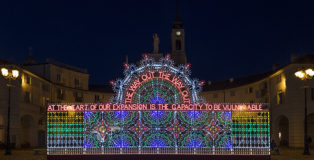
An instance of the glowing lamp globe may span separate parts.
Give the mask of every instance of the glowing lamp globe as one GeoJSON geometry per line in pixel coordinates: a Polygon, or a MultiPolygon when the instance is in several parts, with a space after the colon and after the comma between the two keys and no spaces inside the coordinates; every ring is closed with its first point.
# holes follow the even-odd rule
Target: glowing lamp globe
{"type": "Polygon", "coordinates": [[[8,69],[4,68],[3,69],[2,67],[1,72],[4,77],[7,77],[9,74],[8,69]]]}
{"type": "Polygon", "coordinates": [[[305,73],[301,71],[297,71],[295,74],[295,76],[301,79],[303,79],[305,77],[305,73]]]}
{"type": "Polygon", "coordinates": [[[13,78],[17,78],[19,75],[19,71],[17,70],[12,70],[12,74],[13,78]]]}
{"type": "Polygon", "coordinates": [[[312,77],[313,75],[314,77],[314,71],[312,69],[309,69],[305,70],[305,71],[307,75],[312,77]]]}

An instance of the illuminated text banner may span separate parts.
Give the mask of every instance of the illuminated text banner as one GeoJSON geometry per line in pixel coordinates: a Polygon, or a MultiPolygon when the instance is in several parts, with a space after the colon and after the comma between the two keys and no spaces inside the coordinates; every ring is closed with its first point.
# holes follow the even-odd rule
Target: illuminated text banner
{"type": "Polygon", "coordinates": [[[48,113],[50,111],[115,111],[124,110],[129,111],[144,110],[152,110],[175,111],[195,111],[193,110],[202,111],[266,111],[267,105],[268,104],[259,104],[261,103],[255,104],[220,104],[216,103],[212,104],[208,103],[202,104],[111,104],[107,103],[105,104],[52,104],[48,105],[47,109],[48,113]]]}

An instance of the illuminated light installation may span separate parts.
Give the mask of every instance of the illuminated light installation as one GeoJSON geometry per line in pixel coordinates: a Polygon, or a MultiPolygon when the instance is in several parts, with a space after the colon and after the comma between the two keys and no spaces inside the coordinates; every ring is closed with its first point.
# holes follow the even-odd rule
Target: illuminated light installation
{"type": "Polygon", "coordinates": [[[84,154],[88,155],[109,154],[197,154],[220,155],[269,155],[270,139],[269,114],[265,104],[213,104],[207,103],[197,95],[201,90],[202,81],[189,79],[189,66],[173,66],[169,56],[156,62],[146,56],[139,67],[132,65],[125,65],[125,78],[112,81],[113,89],[117,93],[110,103],[102,104],[50,104],[47,108],[47,149],[48,155],[79,155],[84,154]]]}
{"type": "Polygon", "coordinates": [[[141,59],[141,64],[138,68],[133,64],[125,66],[125,78],[116,80],[113,86],[113,90],[118,94],[110,100],[113,103],[132,103],[136,104],[163,103],[173,104],[188,103],[205,103],[204,99],[200,98],[198,94],[201,90],[201,82],[196,79],[191,79],[189,76],[191,72],[189,68],[190,65],[175,67],[172,60],[171,61],[170,56],[166,56],[165,58],[161,58],[159,62],[155,62],[154,59],[150,58],[146,55],[142,61],[141,59]]]}

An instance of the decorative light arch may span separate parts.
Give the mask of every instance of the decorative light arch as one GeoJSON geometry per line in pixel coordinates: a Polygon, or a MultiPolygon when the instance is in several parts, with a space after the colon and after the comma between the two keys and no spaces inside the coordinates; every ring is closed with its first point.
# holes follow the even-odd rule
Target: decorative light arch
{"type": "Polygon", "coordinates": [[[162,58],[157,62],[152,58],[145,55],[144,58],[140,62],[140,66],[125,64],[124,79],[117,79],[116,81],[112,81],[113,89],[116,94],[111,100],[111,103],[117,104],[120,103],[190,103],[197,104],[205,102],[203,98],[199,97],[199,93],[202,89],[202,85],[203,83],[196,79],[190,79],[190,73],[191,73],[189,64],[185,65],[180,65],[177,67],[173,65],[173,61],[171,60],[169,55],[162,58]]]}
{"type": "Polygon", "coordinates": [[[119,79],[111,82],[116,95],[111,99],[111,103],[95,104],[50,104],[47,108],[47,155],[67,155],[80,154],[91,155],[122,154],[197,154],[217,155],[269,155],[270,135],[269,112],[263,109],[263,104],[209,104],[199,97],[203,82],[190,78],[190,65],[174,66],[170,56],[162,57],[157,63],[146,55],[139,66],[125,64],[124,79],[119,79]]]}

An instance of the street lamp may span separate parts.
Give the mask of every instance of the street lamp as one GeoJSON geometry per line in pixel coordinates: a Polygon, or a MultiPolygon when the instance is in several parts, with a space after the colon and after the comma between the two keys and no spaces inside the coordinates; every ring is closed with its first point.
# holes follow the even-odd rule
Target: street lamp
{"type": "MultiPolygon", "coordinates": [[[[309,87],[304,84],[304,90],[305,100],[304,117],[305,115],[304,124],[304,155],[310,155],[309,148],[308,140],[308,136],[307,129],[308,131],[307,124],[307,92],[306,88],[309,87]]],[[[310,67],[309,69],[303,70],[302,70],[295,72],[295,76],[300,79],[305,81],[313,78],[314,74],[314,72],[310,67]]]]}
{"type": "Polygon", "coordinates": [[[11,88],[13,85],[11,84],[11,80],[15,80],[19,75],[19,71],[15,69],[10,70],[6,68],[1,68],[1,73],[3,77],[9,81],[7,85],[9,89],[8,98],[8,104],[7,127],[7,133],[6,148],[5,155],[11,155],[10,140],[10,104],[11,88]]]}

